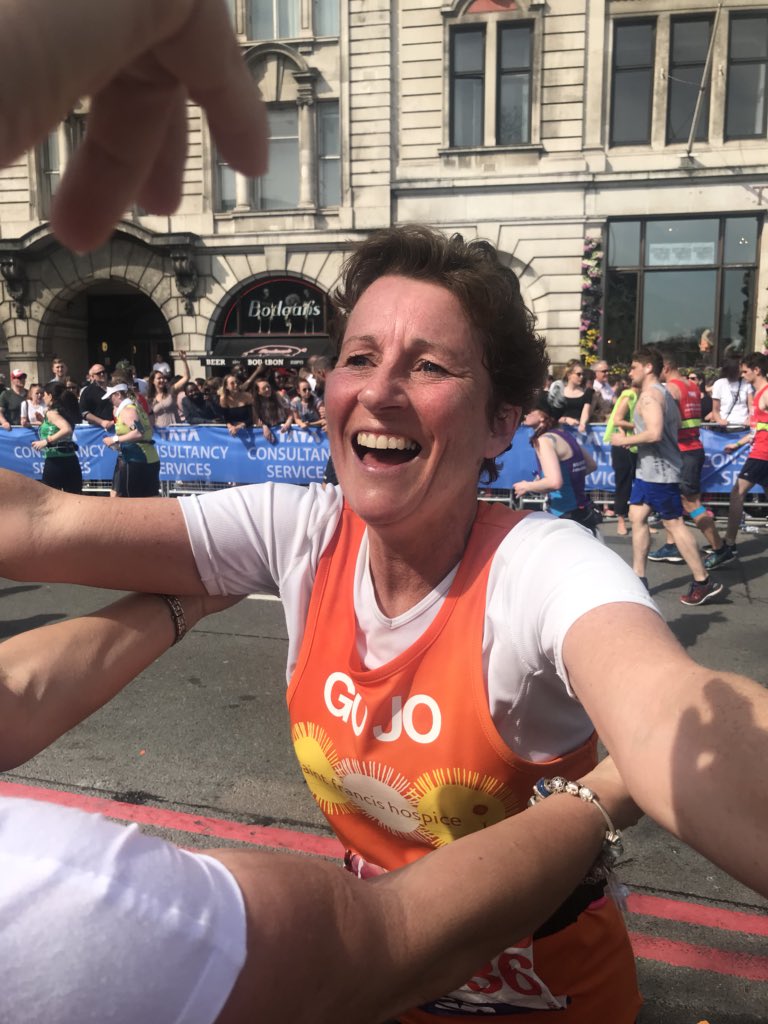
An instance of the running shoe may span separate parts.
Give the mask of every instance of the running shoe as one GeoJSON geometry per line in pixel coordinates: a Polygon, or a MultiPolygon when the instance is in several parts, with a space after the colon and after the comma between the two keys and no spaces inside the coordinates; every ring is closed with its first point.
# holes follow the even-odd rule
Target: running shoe
{"type": "Polygon", "coordinates": [[[692,581],[688,593],[681,596],[680,600],[684,605],[694,606],[703,604],[713,599],[722,593],[724,589],[722,584],[716,582],[709,577],[705,582],[692,581]]]}
{"type": "Polygon", "coordinates": [[[708,555],[703,562],[707,570],[716,569],[736,559],[737,553],[733,546],[724,543],[722,547],[708,555]]]}
{"type": "Polygon", "coordinates": [[[676,545],[672,543],[666,543],[654,551],[650,552],[648,556],[649,560],[655,562],[666,562],[676,564],[680,564],[684,562],[683,558],[680,554],[676,545]]]}

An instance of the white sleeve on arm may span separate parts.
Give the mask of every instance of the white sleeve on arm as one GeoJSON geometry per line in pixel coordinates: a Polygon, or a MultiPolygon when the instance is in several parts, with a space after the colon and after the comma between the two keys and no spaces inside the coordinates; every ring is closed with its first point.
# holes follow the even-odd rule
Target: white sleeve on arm
{"type": "Polygon", "coordinates": [[[314,571],[321,553],[333,535],[341,511],[342,499],[339,489],[330,487],[325,490],[315,483],[308,488],[295,485],[270,483],[238,487],[179,499],[200,577],[207,591],[212,595],[261,593],[278,594],[290,573],[314,571]]]}
{"type": "Polygon", "coordinates": [[[217,860],[186,852],[157,838],[143,835],[135,826],[122,827],[95,815],[25,799],[0,798],[0,1020],[5,1024],[81,1024],[89,1020],[123,1024],[151,1021],[167,1024],[210,1024],[218,1017],[246,960],[246,926],[243,899],[234,877],[217,860]]]}
{"type": "Polygon", "coordinates": [[[532,513],[509,533],[494,558],[489,579],[483,653],[491,715],[503,739],[522,757],[541,762],[573,748],[588,737],[593,727],[570,686],[562,655],[564,638],[575,621],[594,608],[610,603],[630,602],[659,611],[638,578],[623,560],[579,525],[542,513],[532,513]]]}

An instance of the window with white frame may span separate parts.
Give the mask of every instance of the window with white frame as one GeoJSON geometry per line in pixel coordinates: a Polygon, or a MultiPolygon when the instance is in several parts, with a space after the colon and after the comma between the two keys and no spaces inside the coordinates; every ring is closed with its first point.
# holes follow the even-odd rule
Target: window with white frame
{"type": "Polygon", "coordinates": [[[80,143],[85,133],[85,116],[78,114],[70,114],[68,118],[52,131],[38,147],[36,153],[39,192],[38,211],[40,217],[45,219],[50,216],[51,202],[58,188],[59,182],[71,154],[80,143]]]}
{"type": "Polygon", "coordinates": [[[768,10],[725,10],[681,14],[661,13],[652,16],[618,17],[613,19],[609,135],[610,146],[685,145],[689,140],[717,145],[728,140],[763,139],[768,131],[768,10]]]}
{"type": "Polygon", "coordinates": [[[510,147],[530,145],[538,140],[537,116],[538,84],[535,69],[539,62],[536,50],[540,37],[535,18],[509,14],[509,6],[477,0],[459,10],[447,27],[448,101],[448,145],[457,148],[510,147]]]}
{"type": "Polygon", "coordinates": [[[254,180],[254,207],[260,210],[283,210],[296,208],[299,204],[299,142],[298,109],[296,105],[290,106],[272,106],[268,108],[269,136],[268,144],[269,164],[267,172],[261,177],[254,180]]]}
{"type": "Polygon", "coordinates": [[[318,184],[319,206],[324,207],[340,206],[341,201],[341,169],[339,101],[325,101],[317,104],[317,142],[318,164],[318,184]]]}
{"type": "Polygon", "coordinates": [[[730,19],[728,46],[728,77],[725,134],[726,138],[763,138],[766,134],[766,92],[768,64],[768,12],[750,11],[731,14],[730,19]]]}
{"type": "Polygon", "coordinates": [[[341,146],[338,99],[314,103],[307,108],[308,118],[302,119],[300,106],[296,104],[268,104],[267,111],[269,130],[269,168],[262,177],[251,179],[239,177],[217,154],[214,159],[216,209],[219,213],[277,210],[290,211],[341,206],[341,146]],[[316,154],[316,161],[310,178],[311,194],[301,195],[301,161],[310,160],[313,149],[316,154]],[[302,131],[311,133],[312,138],[302,139],[302,131]]]}
{"type": "Polygon", "coordinates": [[[228,0],[234,25],[242,25],[242,32],[249,40],[296,39],[306,37],[338,37],[340,32],[340,0],[228,0]]]}

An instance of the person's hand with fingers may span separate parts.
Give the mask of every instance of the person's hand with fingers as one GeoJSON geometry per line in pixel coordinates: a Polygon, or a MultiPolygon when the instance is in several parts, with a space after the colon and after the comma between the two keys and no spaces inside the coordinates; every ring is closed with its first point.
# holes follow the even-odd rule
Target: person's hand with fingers
{"type": "Polygon", "coordinates": [[[3,128],[0,134],[0,166],[9,164],[41,139],[69,114],[82,96],[91,100],[85,139],[70,159],[54,200],[50,223],[62,243],[79,252],[101,245],[126,209],[136,201],[151,213],[168,214],[178,206],[186,154],[186,102],[189,97],[204,108],[220,156],[236,170],[255,177],[266,170],[266,115],[257,88],[245,66],[223,0],[67,0],[3,0],[3,32],[0,36],[0,108],[3,128]]]}

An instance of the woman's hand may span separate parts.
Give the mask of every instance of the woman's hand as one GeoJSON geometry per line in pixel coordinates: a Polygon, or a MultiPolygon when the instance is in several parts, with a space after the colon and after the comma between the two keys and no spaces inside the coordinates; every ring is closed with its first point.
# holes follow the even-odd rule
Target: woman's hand
{"type": "Polygon", "coordinates": [[[267,424],[263,424],[262,427],[263,433],[263,437],[271,443],[276,443],[276,439],[271,429],[267,424]]]}
{"type": "Polygon", "coordinates": [[[52,227],[61,242],[75,251],[91,250],[107,239],[123,212],[136,201],[150,213],[170,214],[179,203],[187,140],[186,102],[189,97],[204,108],[219,154],[234,169],[248,176],[260,176],[266,169],[266,114],[255,83],[244,63],[223,0],[67,0],[4,0],[0,53],[0,164],[7,165],[39,141],[73,110],[82,96],[91,97],[86,136],[68,163],[53,203],[52,227]]]}
{"type": "Polygon", "coordinates": [[[44,440],[37,440],[31,443],[31,447],[36,451],[40,451],[48,447],[48,441],[43,439],[44,440]]]}
{"type": "Polygon", "coordinates": [[[244,428],[244,423],[227,423],[227,429],[231,436],[234,437],[236,436],[238,432],[244,428]]]}
{"type": "Polygon", "coordinates": [[[118,438],[115,436],[105,436],[102,443],[107,447],[112,448],[118,446],[119,442],[118,438]]]}
{"type": "Polygon", "coordinates": [[[516,497],[521,497],[530,491],[530,481],[520,481],[515,483],[513,487],[514,493],[516,497]]]}

